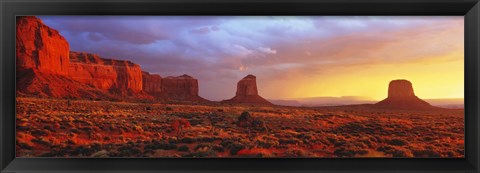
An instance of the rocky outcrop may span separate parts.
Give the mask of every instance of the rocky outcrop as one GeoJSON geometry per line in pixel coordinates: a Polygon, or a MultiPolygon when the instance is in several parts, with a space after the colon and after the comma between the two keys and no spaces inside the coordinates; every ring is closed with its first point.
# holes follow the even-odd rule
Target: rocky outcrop
{"type": "Polygon", "coordinates": [[[129,61],[108,59],[101,58],[98,55],[86,53],[70,52],[70,58],[69,75],[72,79],[91,86],[101,89],[123,94],[130,94],[142,91],[142,72],[140,66],[129,61]]]}
{"type": "Polygon", "coordinates": [[[221,101],[225,103],[244,104],[265,105],[274,105],[268,101],[260,96],[259,97],[256,82],[256,77],[253,75],[247,75],[247,76],[240,80],[237,84],[237,89],[236,94],[232,99],[221,101]]]}
{"type": "Polygon", "coordinates": [[[427,110],[436,109],[437,107],[432,106],[425,101],[417,97],[414,93],[411,81],[400,79],[398,80],[394,80],[389,83],[388,94],[387,98],[375,104],[376,107],[387,108],[399,109],[416,110],[427,110]]]}
{"type": "Polygon", "coordinates": [[[21,16],[16,18],[16,50],[17,62],[16,60],[17,69],[21,70],[28,69],[33,69],[38,72],[64,75],[68,75],[69,59],[69,45],[65,38],[59,34],[59,32],[46,26],[40,19],[32,16],[21,16]]]}
{"type": "Polygon", "coordinates": [[[198,80],[192,77],[185,74],[184,75],[176,77],[172,77],[170,76],[162,79],[161,82],[161,86],[162,96],[171,100],[180,101],[190,101],[199,102],[208,101],[198,95],[199,88],[198,87],[198,80]]]}
{"type": "Polygon", "coordinates": [[[143,84],[142,86],[144,91],[149,94],[153,96],[161,96],[162,86],[162,79],[160,75],[156,74],[151,74],[147,72],[142,72],[142,80],[143,84]]]}
{"type": "Polygon", "coordinates": [[[17,55],[17,93],[21,95],[39,97],[105,99],[114,100],[118,98],[121,100],[153,100],[154,96],[158,101],[175,101],[198,102],[208,101],[198,96],[198,81],[190,76],[184,75],[177,77],[168,77],[163,79],[158,75],[150,74],[141,70],[140,66],[129,61],[122,60],[106,59],[94,54],[78,52],[70,52],[68,42],[55,30],[48,27],[39,19],[35,17],[17,17],[17,33],[16,37],[17,55]]]}

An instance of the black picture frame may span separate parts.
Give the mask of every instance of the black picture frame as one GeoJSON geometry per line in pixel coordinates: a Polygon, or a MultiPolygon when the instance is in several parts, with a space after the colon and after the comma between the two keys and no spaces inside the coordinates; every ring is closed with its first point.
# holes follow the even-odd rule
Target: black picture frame
{"type": "Polygon", "coordinates": [[[0,0],[1,51],[0,66],[0,167],[1,173],[26,172],[204,172],[360,172],[478,172],[480,168],[479,97],[480,38],[480,4],[478,0],[275,0],[158,0],[154,1],[150,0],[71,0],[67,1],[55,0],[0,0]],[[450,158],[411,158],[407,159],[383,158],[350,158],[328,159],[319,158],[291,159],[274,158],[270,159],[257,159],[241,158],[221,159],[217,158],[205,159],[139,158],[102,158],[80,159],[46,158],[15,158],[15,19],[16,15],[450,15],[465,16],[465,138],[465,158],[454,159],[450,158]]]}

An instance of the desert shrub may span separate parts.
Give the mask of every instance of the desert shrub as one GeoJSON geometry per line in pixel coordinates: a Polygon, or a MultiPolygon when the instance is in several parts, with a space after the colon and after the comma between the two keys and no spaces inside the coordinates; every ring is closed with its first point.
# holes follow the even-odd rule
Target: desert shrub
{"type": "Polygon", "coordinates": [[[177,148],[178,151],[183,151],[184,152],[189,151],[189,147],[187,145],[183,145],[177,148]]]}
{"type": "Polygon", "coordinates": [[[167,139],[168,143],[175,144],[179,142],[178,138],[174,137],[169,138],[167,139]]]}
{"type": "Polygon", "coordinates": [[[32,139],[31,142],[36,143],[41,145],[50,146],[51,146],[50,142],[42,138],[39,139],[35,138],[36,139],[32,139]]]}
{"type": "Polygon", "coordinates": [[[270,150],[262,148],[255,148],[251,149],[243,149],[239,151],[238,151],[237,155],[241,157],[274,157],[274,155],[270,150]]]}
{"type": "Polygon", "coordinates": [[[154,150],[161,149],[166,150],[170,150],[177,149],[177,145],[169,143],[163,142],[154,142],[153,144],[149,144],[144,146],[144,149],[149,149],[154,150]]]}
{"type": "Polygon", "coordinates": [[[33,130],[32,132],[31,130],[31,135],[36,136],[45,136],[49,134],[49,131],[43,130],[33,130]]]}
{"type": "Polygon", "coordinates": [[[256,140],[255,143],[258,148],[267,148],[276,147],[280,144],[278,140],[279,139],[268,137],[264,137],[266,138],[258,139],[256,140]]]}
{"type": "Polygon", "coordinates": [[[368,146],[368,147],[372,147],[372,140],[371,142],[370,138],[366,137],[364,137],[358,140],[358,141],[368,146]]]}
{"type": "Polygon", "coordinates": [[[292,157],[296,158],[301,157],[313,157],[314,155],[312,153],[305,151],[301,149],[296,148],[293,148],[286,150],[284,154],[286,158],[287,157],[292,157]]]}
{"type": "Polygon", "coordinates": [[[345,141],[336,141],[334,144],[335,147],[338,147],[346,145],[348,143],[345,141]]]}
{"type": "Polygon", "coordinates": [[[278,141],[280,145],[296,144],[300,144],[303,142],[297,139],[285,139],[281,138],[283,139],[279,139],[279,141],[278,141]]]}
{"type": "Polygon", "coordinates": [[[191,119],[193,120],[190,120],[190,124],[193,126],[197,125],[202,124],[202,120],[195,119],[191,119]]]}
{"type": "Polygon", "coordinates": [[[238,118],[237,125],[240,127],[248,127],[252,125],[253,118],[252,117],[249,112],[245,112],[247,111],[243,112],[242,112],[240,116],[238,118]]]}
{"type": "Polygon", "coordinates": [[[402,148],[394,148],[396,149],[390,152],[388,152],[388,154],[392,154],[393,157],[412,157],[414,156],[412,152],[410,150],[402,148]]]}
{"type": "Polygon", "coordinates": [[[185,143],[190,144],[195,142],[197,141],[193,138],[187,137],[183,137],[185,138],[182,138],[177,142],[181,143],[185,143]]]}
{"type": "Polygon", "coordinates": [[[428,137],[424,137],[423,140],[429,142],[429,141],[433,141],[434,139],[432,137],[426,136],[428,137]]]}
{"type": "Polygon", "coordinates": [[[213,137],[199,137],[201,138],[197,138],[196,141],[201,142],[212,142],[216,139],[213,137]]]}
{"type": "Polygon", "coordinates": [[[314,140],[315,138],[315,136],[311,134],[307,133],[299,133],[301,134],[297,134],[296,137],[300,139],[307,140],[314,140]]]}
{"type": "Polygon", "coordinates": [[[339,148],[341,149],[337,149],[334,151],[334,155],[338,157],[351,157],[355,156],[355,154],[352,150],[348,150],[345,148],[339,148]]]}
{"type": "Polygon", "coordinates": [[[146,106],[145,109],[147,111],[151,111],[152,109],[152,107],[148,106],[146,106]]]}
{"type": "Polygon", "coordinates": [[[131,156],[129,157],[134,156],[142,153],[141,152],[139,149],[130,147],[128,146],[123,146],[119,148],[118,149],[119,155],[123,157],[129,156],[131,156]]]}
{"type": "Polygon", "coordinates": [[[213,145],[212,148],[214,151],[223,152],[225,151],[224,147],[220,145],[213,145]]]}
{"type": "Polygon", "coordinates": [[[337,157],[350,157],[366,155],[368,152],[365,145],[362,143],[350,143],[345,145],[335,150],[334,153],[337,157]]]}
{"type": "Polygon", "coordinates": [[[242,144],[237,142],[234,142],[229,144],[225,147],[230,150],[230,154],[232,155],[236,155],[238,152],[239,151],[245,148],[245,145],[242,144]]]}
{"type": "Polygon", "coordinates": [[[94,152],[94,150],[93,149],[82,146],[80,146],[74,149],[72,154],[74,155],[83,156],[89,156],[93,154],[94,152]]]}
{"type": "Polygon", "coordinates": [[[46,130],[52,131],[53,129],[50,125],[46,125],[42,128],[46,130]]]}
{"type": "Polygon", "coordinates": [[[386,146],[381,146],[377,148],[377,151],[386,152],[390,150],[393,150],[394,148],[395,147],[388,145],[384,145],[386,146]]]}
{"type": "Polygon", "coordinates": [[[17,125],[16,130],[19,131],[29,131],[33,129],[27,126],[23,126],[17,125]]]}
{"type": "Polygon", "coordinates": [[[235,142],[234,140],[230,139],[225,139],[221,141],[220,145],[224,146],[222,147],[227,147],[235,142]]]}
{"type": "Polygon", "coordinates": [[[456,154],[452,151],[448,151],[444,153],[443,154],[449,157],[454,157],[455,155],[456,154]]]}
{"type": "Polygon", "coordinates": [[[208,144],[201,143],[197,145],[194,149],[194,151],[200,151],[198,150],[203,151],[207,151],[211,149],[211,146],[208,144]]]}
{"type": "Polygon", "coordinates": [[[173,111],[173,108],[171,107],[166,107],[165,110],[168,111],[173,111]]]}
{"type": "Polygon", "coordinates": [[[29,150],[32,149],[33,149],[33,147],[26,143],[22,142],[18,142],[17,144],[20,148],[29,150]]]}
{"type": "Polygon", "coordinates": [[[383,152],[387,154],[391,154],[394,157],[412,157],[415,155],[409,150],[404,148],[398,147],[387,145],[383,146],[382,146],[378,148],[377,147],[377,151],[379,151],[383,152]]]}
{"type": "Polygon", "coordinates": [[[396,146],[403,146],[408,144],[409,143],[405,140],[398,138],[393,138],[395,139],[387,140],[387,142],[388,144],[396,146]]]}
{"type": "Polygon", "coordinates": [[[425,149],[421,150],[413,150],[413,155],[416,157],[441,157],[441,155],[433,150],[429,149],[425,149]]]}
{"type": "Polygon", "coordinates": [[[96,142],[95,142],[91,144],[90,144],[89,148],[91,148],[95,151],[98,151],[102,149],[102,145],[96,142]]]}

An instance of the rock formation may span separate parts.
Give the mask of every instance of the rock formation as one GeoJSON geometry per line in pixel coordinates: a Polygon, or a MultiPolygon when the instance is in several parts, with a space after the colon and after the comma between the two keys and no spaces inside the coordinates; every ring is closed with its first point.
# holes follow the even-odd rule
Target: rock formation
{"type": "Polygon", "coordinates": [[[140,66],[129,61],[122,60],[106,59],[94,54],[77,52],[70,52],[68,42],[55,30],[47,26],[39,19],[35,17],[17,17],[17,33],[16,37],[17,55],[17,93],[21,95],[41,97],[66,98],[79,98],[121,100],[141,99],[142,100],[153,100],[154,96],[157,100],[184,101],[191,102],[208,101],[198,96],[198,80],[186,75],[175,77],[168,77],[163,79],[158,75],[149,74],[148,72],[142,72],[140,66]]]}
{"type": "Polygon", "coordinates": [[[232,99],[221,101],[225,103],[245,104],[266,105],[274,105],[268,101],[260,96],[259,97],[256,82],[256,77],[253,75],[247,75],[247,76],[240,80],[237,84],[237,89],[236,94],[232,99]]]}
{"type": "Polygon", "coordinates": [[[162,96],[167,98],[171,100],[180,101],[195,101],[197,102],[208,101],[198,95],[199,88],[198,87],[198,80],[192,77],[185,74],[184,75],[176,77],[172,77],[170,76],[162,79],[161,82],[161,88],[162,96]]]}
{"type": "Polygon", "coordinates": [[[140,66],[129,61],[116,60],[110,59],[105,59],[93,54],[86,53],[70,52],[70,60],[69,75],[72,79],[95,87],[101,89],[123,94],[130,94],[142,91],[142,72],[140,66]]]}
{"type": "Polygon", "coordinates": [[[389,108],[398,109],[421,110],[426,110],[435,109],[436,107],[430,105],[430,104],[419,98],[416,95],[415,96],[411,81],[401,79],[399,80],[394,80],[389,83],[388,94],[387,98],[375,104],[376,107],[389,108]]]}
{"type": "Polygon", "coordinates": [[[68,75],[69,57],[69,44],[59,32],[46,26],[40,19],[32,16],[22,16],[16,18],[16,54],[17,58],[16,65],[18,70],[30,69],[34,69],[40,72],[65,75],[68,75]]]}
{"type": "Polygon", "coordinates": [[[142,72],[142,80],[143,84],[142,86],[144,91],[153,96],[161,96],[162,79],[160,75],[156,74],[151,74],[147,72],[142,72]]]}

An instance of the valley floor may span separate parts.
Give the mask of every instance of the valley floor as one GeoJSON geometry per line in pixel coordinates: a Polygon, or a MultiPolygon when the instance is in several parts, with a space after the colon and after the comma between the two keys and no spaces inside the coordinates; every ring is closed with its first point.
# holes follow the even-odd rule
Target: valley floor
{"type": "Polygon", "coordinates": [[[228,105],[195,105],[130,103],[99,101],[25,98],[17,98],[17,138],[16,153],[18,157],[464,157],[464,109],[457,109],[430,111],[414,111],[377,109],[367,105],[332,107],[307,108],[275,106],[271,107],[228,105]],[[240,115],[246,110],[253,118],[264,122],[266,129],[261,130],[253,128],[239,127],[237,122],[240,115]],[[182,120],[188,120],[189,126],[177,128],[182,120]]]}

